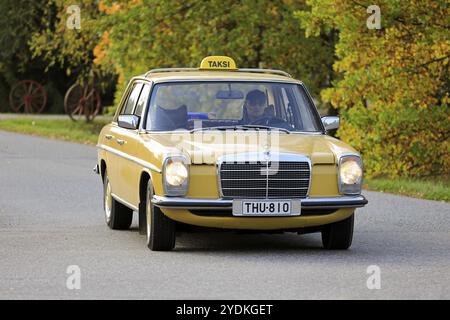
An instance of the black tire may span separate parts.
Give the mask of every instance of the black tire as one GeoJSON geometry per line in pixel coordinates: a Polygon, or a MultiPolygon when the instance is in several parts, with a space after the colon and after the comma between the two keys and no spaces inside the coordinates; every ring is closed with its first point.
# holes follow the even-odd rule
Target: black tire
{"type": "Polygon", "coordinates": [[[350,217],[344,220],[328,225],[322,229],[322,241],[324,249],[335,250],[345,250],[349,248],[352,243],[354,224],[354,216],[353,213],[350,217]]]}
{"type": "Polygon", "coordinates": [[[133,214],[133,210],[127,207],[114,199],[111,195],[111,186],[106,172],[105,171],[104,186],[104,199],[103,203],[104,207],[105,217],[106,224],[112,229],[117,230],[125,230],[130,228],[132,221],[133,214]]]}
{"type": "Polygon", "coordinates": [[[151,202],[154,192],[151,180],[149,180],[147,184],[146,193],[146,223],[147,245],[150,250],[155,251],[170,251],[175,247],[176,235],[176,226],[175,222],[164,215],[160,208],[154,206],[151,202]]]}

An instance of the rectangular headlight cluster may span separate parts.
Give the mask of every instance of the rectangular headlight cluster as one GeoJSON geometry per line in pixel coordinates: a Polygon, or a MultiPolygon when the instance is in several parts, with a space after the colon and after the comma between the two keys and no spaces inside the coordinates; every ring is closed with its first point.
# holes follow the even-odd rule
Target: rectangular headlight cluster
{"type": "Polygon", "coordinates": [[[339,158],[338,169],[338,182],[339,190],[341,194],[353,195],[357,195],[361,194],[362,183],[363,177],[363,166],[361,158],[357,155],[351,154],[349,155],[343,155],[339,158]]]}
{"type": "Polygon", "coordinates": [[[164,161],[162,169],[163,183],[164,193],[168,196],[182,196],[186,195],[188,187],[189,175],[189,161],[187,157],[183,155],[175,155],[171,156],[167,156],[164,161]]]}

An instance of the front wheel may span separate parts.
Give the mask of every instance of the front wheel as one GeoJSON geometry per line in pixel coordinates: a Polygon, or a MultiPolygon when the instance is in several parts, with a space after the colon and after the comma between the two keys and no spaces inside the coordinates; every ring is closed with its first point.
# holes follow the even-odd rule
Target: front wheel
{"type": "Polygon", "coordinates": [[[326,226],[322,229],[322,242],[325,249],[338,250],[345,250],[349,248],[352,243],[354,224],[354,215],[352,214],[349,218],[334,223],[326,226]]]}
{"type": "Polygon", "coordinates": [[[147,240],[147,245],[150,250],[155,251],[170,251],[175,247],[176,233],[176,227],[175,222],[164,215],[160,208],[154,206],[151,202],[153,195],[153,187],[150,179],[147,184],[146,199],[146,220],[147,224],[146,228],[147,240]]]}
{"type": "Polygon", "coordinates": [[[112,197],[111,186],[107,173],[105,173],[104,184],[104,203],[105,219],[106,223],[111,229],[120,230],[126,230],[131,226],[133,214],[133,210],[118,202],[112,197]]]}

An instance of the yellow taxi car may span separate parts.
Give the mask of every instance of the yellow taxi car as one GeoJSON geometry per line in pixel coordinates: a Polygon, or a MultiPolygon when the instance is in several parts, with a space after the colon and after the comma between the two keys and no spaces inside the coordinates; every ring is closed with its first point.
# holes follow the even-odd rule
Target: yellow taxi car
{"type": "Polygon", "coordinates": [[[298,233],[321,232],[323,245],[326,249],[348,249],[352,243],[355,209],[366,205],[367,201],[361,194],[363,167],[360,155],[348,145],[328,135],[326,131],[338,128],[340,118],[320,116],[304,84],[283,71],[264,69],[240,69],[231,57],[211,56],[203,59],[199,68],[154,69],[141,76],[131,78],[112,122],[102,129],[98,141],[98,163],[94,170],[101,175],[104,187],[104,207],[106,223],[112,229],[129,229],[134,211],[138,212],[140,234],[146,234],[148,247],[152,250],[170,250],[175,247],[176,231],[188,225],[218,229],[270,232],[294,232],[298,233]]]}

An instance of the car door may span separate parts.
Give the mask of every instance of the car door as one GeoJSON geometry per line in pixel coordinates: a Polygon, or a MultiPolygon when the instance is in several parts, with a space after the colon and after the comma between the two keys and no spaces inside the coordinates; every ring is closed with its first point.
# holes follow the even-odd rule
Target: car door
{"type": "MultiPolygon", "coordinates": [[[[134,130],[130,129],[120,128],[120,136],[123,143],[121,146],[122,152],[126,153],[127,159],[122,160],[120,169],[118,173],[120,182],[119,190],[122,198],[127,202],[137,207],[139,203],[139,182],[142,171],[142,166],[135,160],[143,160],[139,158],[141,154],[140,149],[144,147],[139,138],[140,133],[140,129],[134,130]]],[[[133,114],[140,117],[140,123],[142,120],[142,114],[147,104],[150,91],[150,83],[142,83],[142,88],[141,90],[135,106],[132,111],[128,110],[126,111],[132,113],[123,113],[126,114],[133,114]]]]}
{"type": "MultiPolygon", "coordinates": [[[[125,200],[126,204],[128,204],[125,196],[126,190],[124,186],[123,176],[129,161],[129,157],[127,151],[130,140],[128,136],[128,129],[122,128],[118,126],[117,118],[116,121],[112,123],[110,134],[111,135],[110,142],[110,151],[108,155],[109,157],[108,173],[110,180],[112,192],[118,200],[125,200]]],[[[121,106],[118,115],[132,114],[137,102],[141,90],[143,85],[141,82],[135,82],[130,85],[127,97],[121,106]]]]}

